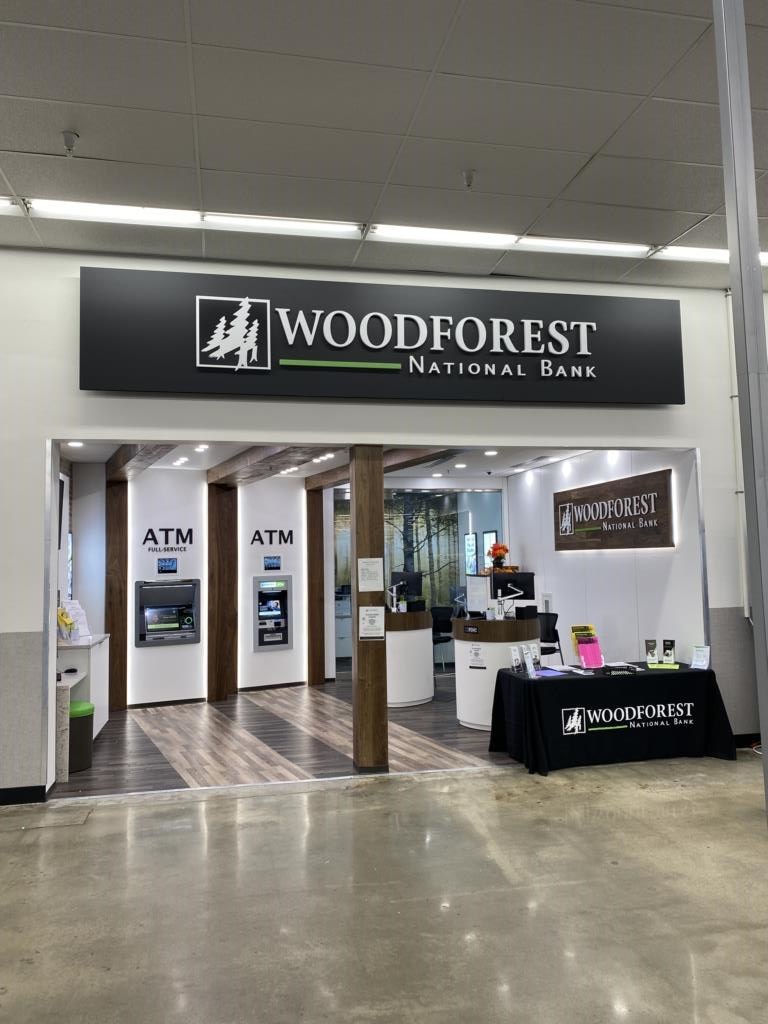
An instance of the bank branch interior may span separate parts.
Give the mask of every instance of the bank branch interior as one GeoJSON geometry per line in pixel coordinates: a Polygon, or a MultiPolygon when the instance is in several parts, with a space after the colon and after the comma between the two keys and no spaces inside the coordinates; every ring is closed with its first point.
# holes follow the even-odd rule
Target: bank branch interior
{"type": "Polygon", "coordinates": [[[55,740],[57,797],[345,777],[355,775],[353,659],[362,665],[366,643],[379,644],[385,656],[389,772],[472,769],[493,763],[517,771],[557,768],[558,749],[566,763],[588,763],[573,745],[579,738],[604,745],[593,756],[602,762],[673,754],[674,721],[692,722],[694,697],[711,753],[732,757],[727,667],[692,678],[688,664],[709,668],[707,579],[697,451],[680,449],[594,450],[525,447],[384,449],[384,559],[357,557],[349,446],[261,445],[218,441],[143,443],[70,439],[55,441],[60,486],[50,514],[58,529],[55,740]],[[559,701],[554,725],[541,705],[531,735],[516,733],[512,712],[530,700],[533,681],[574,694],[567,717],[559,701]],[[630,693],[619,712],[599,712],[600,700],[577,698],[574,687],[587,684],[630,693]],[[618,741],[642,743],[663,734],[665,747],[623,755],[618,741]]]}

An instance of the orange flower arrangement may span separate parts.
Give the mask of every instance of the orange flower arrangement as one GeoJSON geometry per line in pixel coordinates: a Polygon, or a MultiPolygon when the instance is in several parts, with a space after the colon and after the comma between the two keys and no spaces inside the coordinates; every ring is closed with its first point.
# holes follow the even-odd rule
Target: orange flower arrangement
{"type": "Polygon", "coordinates": [[[509,551],[508,545],[498,542],[493,544],[486,553],[492,560],[494,567],[499,568],[503,566],[505,558],[509,551]]]}

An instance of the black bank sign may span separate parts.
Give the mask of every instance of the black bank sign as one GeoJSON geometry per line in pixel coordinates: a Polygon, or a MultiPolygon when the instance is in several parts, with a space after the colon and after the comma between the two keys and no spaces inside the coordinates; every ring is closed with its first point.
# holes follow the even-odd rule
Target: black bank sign
{"type": "Polygon", "coordinates": [[[675,301],[618,297],[382,285],[142,271],[81,268],[80,388],[86,390],[276,397],[498,403],[683,404],[684,392],[679,303],[675,301]]]}

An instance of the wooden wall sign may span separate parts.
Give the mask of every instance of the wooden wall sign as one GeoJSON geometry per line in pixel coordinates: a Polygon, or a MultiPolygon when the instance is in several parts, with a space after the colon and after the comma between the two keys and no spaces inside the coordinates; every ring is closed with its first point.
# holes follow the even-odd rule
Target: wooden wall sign
{"type": "Polygon", "coordinates": [[[586,487],[558,492],[553,495],[555,551],[674,547],[673,530],[673,512],[671,492],[671,469],[609,481],[586,487]]]}

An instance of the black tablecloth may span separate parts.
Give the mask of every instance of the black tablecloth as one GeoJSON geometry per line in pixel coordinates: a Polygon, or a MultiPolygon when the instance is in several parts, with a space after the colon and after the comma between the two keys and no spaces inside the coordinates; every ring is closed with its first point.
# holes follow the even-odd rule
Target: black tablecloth
{"type": "Polygon", "coordinates": [[[511,757],[525,764],[531,773],[547,774],[549,770],[567,767],[683,756],[735,759],[735,742],[713,671],[693,670],[684,667],[678,670],[644,670],[631,676],[567,675],[530,679],[507,670],[498,671],[493,706],[489,751],[507,751],[511,757]]]}

